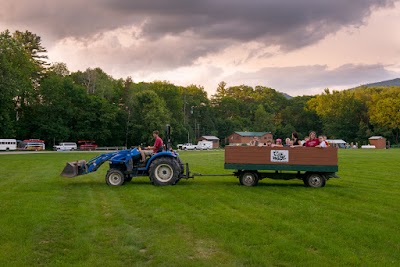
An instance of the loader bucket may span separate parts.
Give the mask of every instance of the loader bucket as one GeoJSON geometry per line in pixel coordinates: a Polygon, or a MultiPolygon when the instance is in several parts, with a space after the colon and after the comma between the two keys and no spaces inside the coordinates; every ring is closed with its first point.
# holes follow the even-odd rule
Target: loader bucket
{"type": "Polygon", "coordinates": [[[61,175],[62,176],[70,178],[72,178],[82,174],[86,167],[86,161],[84,160],[78,160],[80,161],[72,162],[67,162],[67,163],[62,172],[61,175]]]}

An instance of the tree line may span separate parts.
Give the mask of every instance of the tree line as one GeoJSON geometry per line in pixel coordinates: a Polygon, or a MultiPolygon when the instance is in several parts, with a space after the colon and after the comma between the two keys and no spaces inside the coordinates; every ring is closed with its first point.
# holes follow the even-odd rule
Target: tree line
{"type": "Polygon", "coordinates": [[[368,138],[373,135],[383,135],[394,143],[398,143],[400,122],[400,87],[359,88],[342,91],[331,91],[327,89],[321,94],[313,96],[301,96],[290,98],[271,88],[263,86],[252,87],[247,85],[229,86],[224,82],[219,83],[214,95],[208,96],[203,87],[198,85],[178,86],[166,81],[136,82],[130,77],[123,79],[115,79],[99,68],[89,68],[84,71],[70,72],[65,63],[47,63],[46,49],[42,46],[40,36],[30,32],[14,32],[5,31],[0,33],[0,137],[21,139],[34,138],[43,139],[50,145],[63,141],[96,140],[99,145],[120,146],[129,146],[143,144],[151,144],[151,132],[157,128],[161,133],[168,123],[172,128],[172,139],[174,143],[192,141],[203,135],[214,135],[220,138],[223,144],[228,136],[235,131],[264,131],[273,133],[274,137],[290,137],[292,132],[297,131],[302,138],[311,130],[324,134],[331,138],[339,138],[351,142],[366,143],[368,138]]]}

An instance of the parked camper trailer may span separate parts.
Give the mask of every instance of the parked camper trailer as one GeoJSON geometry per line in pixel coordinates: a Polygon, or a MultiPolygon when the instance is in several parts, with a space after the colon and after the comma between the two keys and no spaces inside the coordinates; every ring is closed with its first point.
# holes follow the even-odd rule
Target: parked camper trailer
{"type": "Polygon", "coordinates": [[[33,151],[45,150],[45,142],[44,140],[36,139],[27,139],[22,141],[18,144],[18,148],[24,150],[35,150],[33,151]]]}
{"type": "Polygon", "coordinates": [[[12,150],[16,150],[17,148],[17,143],[16,139],[0,139],[0,150],[5,150],[7,151],[12,150]]]}
{"type": "Polygon", "coordinates": [[[197,145],[197,148],[203,150],[208,150],[213,148],[213,142],[211,141],[199,141],[197,145]]]}

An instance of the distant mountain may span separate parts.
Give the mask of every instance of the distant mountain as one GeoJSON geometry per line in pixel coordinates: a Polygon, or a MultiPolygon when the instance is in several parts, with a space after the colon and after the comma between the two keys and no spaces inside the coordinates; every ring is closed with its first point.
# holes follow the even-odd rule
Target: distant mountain
{"type": "Polygon", "coordinates": [[[397,79],[383,81],[374,83],[364,84],[366,85],[362,85],[359,87],[383,87],[396,86],[400,86],[400,78],[395,78],[397,79]]]}
{"type": "Polygon", "coordinates": [[[293,97],[285,93],[281,92],[280,93],[287,99],[291,99],[293,97]]]}
{"type": "MultiPolygon", "coordinates": [[[[395,78],[395,79],[372,83],[365,84],[352,88],[346,90],[353,90],[358,88],[367,87],[384,87],[399,86],[400,88],[400,78],[395,78]]],[[[285,93],[281,92],[280,92],[286,99],[290,99],[293,98],[293,97],[285,93]]]]}

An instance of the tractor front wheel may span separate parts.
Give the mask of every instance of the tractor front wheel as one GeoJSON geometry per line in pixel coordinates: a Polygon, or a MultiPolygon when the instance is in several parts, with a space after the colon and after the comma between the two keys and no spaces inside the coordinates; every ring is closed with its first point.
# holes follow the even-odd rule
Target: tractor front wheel
{"type": "Polygon", "coordinates": [[[111,169],[107,172],[105,180],[107,184],[111,186],[120,186],[124,184],[125,180],[124,175],[120,170],[115,169],[111,169]]]}
{"type": "Polygon", "coordinates": [[[180,170],[179,165],[174,158],[166,157],[162,157],[154,160],[150,166],[149,175],[151,180],[154,185],[162,186],[163,185],[172,185],[176,184],[179,180],[179,176],[180,170]]]}

